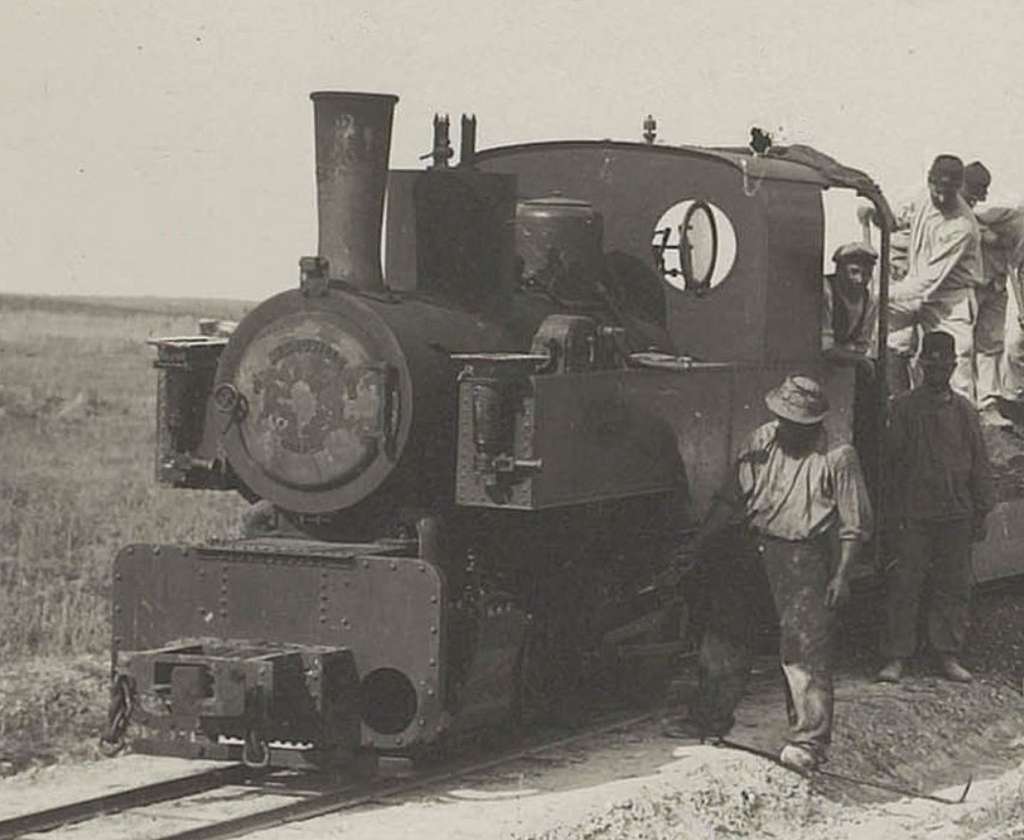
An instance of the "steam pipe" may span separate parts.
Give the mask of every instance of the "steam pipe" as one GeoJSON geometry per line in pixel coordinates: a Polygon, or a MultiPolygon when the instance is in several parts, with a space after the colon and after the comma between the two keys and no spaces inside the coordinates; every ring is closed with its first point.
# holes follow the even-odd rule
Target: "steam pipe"
{"type": "Polygon", "coordinates": [[[395,95],[348,92],[313,92],[319,241],[318,255],[328,261],[328,277],[366,291],[384,290],[380,257],[381,233],[394,107],[399,98],[395,95]]]}
{"type": "Polygon", "coordinates": [[[433,124],[434,139],[431,155],[433,168],[447,168],[453,153],[450,142],[450,123],[448,115],[435,114],[433,124]]]}

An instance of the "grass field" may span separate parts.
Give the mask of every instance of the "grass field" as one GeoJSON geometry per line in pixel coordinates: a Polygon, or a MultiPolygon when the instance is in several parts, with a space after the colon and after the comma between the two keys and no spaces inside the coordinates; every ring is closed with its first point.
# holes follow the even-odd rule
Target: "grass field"
{"type": "Polygon", "coordinates": [[[153,478],[155,389],[154,350],[145,344],[150,336],[195,334],[198,316],[239,318],[249,306],[238,302],[145,299],[51,298],[0,295],[0,663],[9,664],[31,657],[99,653],[108,649],[110,572],[113,556],[120,547],[131,542],[193,541],[231,532],[245,503],[234,494],[160,489],[153,478]]]}

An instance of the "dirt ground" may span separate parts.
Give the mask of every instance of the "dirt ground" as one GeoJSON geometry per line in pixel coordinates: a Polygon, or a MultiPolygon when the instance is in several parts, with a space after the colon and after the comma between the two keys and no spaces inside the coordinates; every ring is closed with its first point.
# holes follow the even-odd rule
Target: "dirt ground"
{"type": "MultiPolygon", "coordinates": [[[[358,840],[443,837],[447,840],[583,840],[756,837],[815,838],[1006,838],[1024,835],[1024,699],[1000,681],[985,679],[965,688],[921,674],[898,686],[878,686],[855,674],[845,674],[837,684],[837,737],[828,769],[957,799],[970,775],[975,778],[965,804],[952,805],[900,796],[829,779],[805,778],[756,755],[665,737],[660,714],[646,725],[608,734],[401,798],[258,834],[253,837],[318,838],[341,836],[358,840]]],[[[0,817],[126,786],[141,779],[167,778],[197,767],[174,759],[128,756],[104,762],[59,765],[0,781],[0,817]]],[[[181,804],[154,805],[146,814],[122,815],[99,827],[85,825],[47,836],[103,838],[146,838],[168,833],[168,818],[178,830],[203,818],[236,816],[253,809],[252,796],[220,789],[181,804]]],[[[771,672],[759,677],[738,713],[735,741],[775,751],[786,733],[781,685],[771,672]]]]}
{"type": "MultiPolygon", "coordinates": [[[[310,838],[342,836],[359,840],[402,838],[573,840],[762,837],[855,839],[880,838],[1024,838],[1024,659],[1024,596],[1019,587],[980,598],[967,662],[980,676],[972,686],[957,686],[935,677],[925,659],[900,686],[873,684],[874,657],[862,653],[869,628],[862,623],[847,629],[851,640],[837,684],[835,738],[828,771],[956,799],[970,776],[974,779],[966,803],[950,805],[816,776],[806,778],[753,754],[666,737],[663,721],[686,710],[678,705],[659,710],[648,723],[395,799],[252,836],[310,838]]],[[[0,781],[0,817],[198,768],[195,763],[138,756],[82,763],[89,752],[82,744],[57,765],[29,770],[0,781]]],[[[237,815],[257,807],[249,793],[219,790],[184,803],[153,806],[149,813],[111,818],[104,827],[82,826],[48,836],[142,838],[167,832],[166,818],[180,828],[204,817],[237,815]]],[[[781,681],[771,657],[763,657],[731,737],[739,743],[773,752],[782,744],[786,731],[781,681]]],[[[97,677],[96,663],[82,663],[65,685],[84,684],[97,677]]],[[[55,697],[68,710],[87,699],[67,688],[55,697]]],[[[90,716],[70,715],[84,731],[90,716]]],[[[36,713],[23,708],[24,722],[36,713]]]]}

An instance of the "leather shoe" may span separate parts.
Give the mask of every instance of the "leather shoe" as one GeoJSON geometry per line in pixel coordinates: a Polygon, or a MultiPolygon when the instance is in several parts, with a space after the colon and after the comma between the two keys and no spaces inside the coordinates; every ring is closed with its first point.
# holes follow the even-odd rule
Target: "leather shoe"
{"type": "Polygon", "coordinates": [[[810,750],[804,747],[793,744],[788,744],[782,748],[779,757],[779,761],[788,767],[802,771],[808,771],[816,769],[820,763],[816,755],[810,750]]]}
{"type": "Polygon", "coordinates": [[[904,661],[901,659],[893,659],[886,664],[878,673],[875,678],[877,682],[881,682],[896,683],[900,682],[904,668],[904,661]]]}
{"type": "Polygon", "coordinates": [[[954,656],[944,656],[941,660],[941,666],[944,676],[951,681],[959,683],[971,683],[973,680],[973,674],[961,665],[954,656]]]}

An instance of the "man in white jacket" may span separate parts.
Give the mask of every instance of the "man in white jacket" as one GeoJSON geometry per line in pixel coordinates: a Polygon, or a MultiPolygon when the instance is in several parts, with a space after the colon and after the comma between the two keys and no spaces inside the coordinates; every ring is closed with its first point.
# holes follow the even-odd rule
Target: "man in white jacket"
{"type": "Polygon", "coordinates": [[[906,328],[917,326],[925,334],[940,330],[953,334],[956,344],[957,363],[950,387],[975,403],[973,333],[976,316],[975,288],[983,282],[979,226],[971,209],[959,193],[963,185],[964,167],[960,158],[950,155],[939,155],[932,164],[928,176],[928,199],[919,203],[911,222],[907,275],[892,286],[888,309],[890,333],[889,347],[909,364],[913,331],[906,328]]]}

